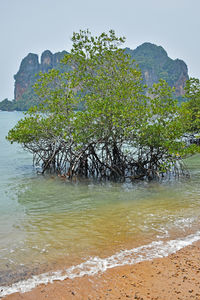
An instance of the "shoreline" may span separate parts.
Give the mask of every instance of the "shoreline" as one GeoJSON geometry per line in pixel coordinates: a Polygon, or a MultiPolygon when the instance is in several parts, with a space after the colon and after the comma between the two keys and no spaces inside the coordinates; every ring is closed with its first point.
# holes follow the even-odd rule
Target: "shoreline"
{"type": "Polygon", "coordinates": [[[133,299],[170,300],[200,299],[200,240],[190,245],[183,248],[175,253],[163,258],[156,258],[152,260],[137,263],[137,264],[111,268],[102,273],[92,276],[85,275],[82,277],[71,279],[66,279],[63,281],[55,281],[54,283],[42,284],[30,291],[22,294],[16,293],[10,295],[2,298],[8,300],[42,300],[46,299],[53,300],[67,300],[73,299],[78,300],[113,299],[133,299]]]}

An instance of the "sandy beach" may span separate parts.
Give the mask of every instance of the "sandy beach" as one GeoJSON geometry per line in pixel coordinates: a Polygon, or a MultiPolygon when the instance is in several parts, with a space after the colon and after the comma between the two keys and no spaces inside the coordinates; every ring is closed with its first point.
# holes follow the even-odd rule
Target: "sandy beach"
{"type": "Polygon", "coordinates": [[[174,254],[164,258],[155,259],[151,261],[142,262],[134,265],[113,268],[108,270],[104,273],[100,273],[95,276],[84,276],[80,278],[71,279],[67,279],[63,281],[57,281],[52,284],[45,285],[41,285],[29,292],[22,294],[16,293],[6,297],[3,299],[10,300],[41,300],[45,299],[54,300],[63,300],[78,299],[82,300],[105,299],[131,299],[171,300],[200,299],[200,242],[197,242],[192,245],[184,248],[174,254]]]}

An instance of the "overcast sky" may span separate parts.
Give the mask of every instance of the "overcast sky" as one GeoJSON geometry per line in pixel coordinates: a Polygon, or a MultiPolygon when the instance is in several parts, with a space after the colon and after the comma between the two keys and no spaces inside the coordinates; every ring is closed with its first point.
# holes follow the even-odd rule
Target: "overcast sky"
{"type": "Polygon", "coordinates": [[[70,38],[73,31],[89,28],[92,33],[97,34],[110,29],[114,29],[117,35],[123,35],[127,37],[126,46],[134,49],[144,42],[151,42],[155,44],[160,45],[166,50],[169,56],[174,59],[179,58],[184,60],[188,66],[189,71],[189,75],[200,78],[200,61],[199,57],[200,51],[200,0],[97,0],[0,0],[0,97],[0,101],[6,98],[13,99],[14,95],[14,82],[13,75],[17,73],[21,61],[29,52],[40,54],[47,49],[53,52],[64,50],[70,50],[71,45],[70,38]]]}

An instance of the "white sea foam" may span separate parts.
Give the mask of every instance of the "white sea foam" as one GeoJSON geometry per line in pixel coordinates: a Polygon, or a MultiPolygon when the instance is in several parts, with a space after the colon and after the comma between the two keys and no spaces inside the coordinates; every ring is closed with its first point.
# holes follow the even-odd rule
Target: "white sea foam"
{"type": "Polygon", "coordinates": [[[165,257],[199,240],[200,240],[200,230],[194,234],[188,236],[184,238],[180,239],[165,241],[155,241],[149,244],[128,250],[124,250],[117,253],[109,257],[105,258],[94,257],[78,265],[76,265],[62,271],[50,272],[35,276],[33,276],[27,280],[21,281],[15,283],[10,286],[0,286],[0,298],[10,294],[17,292],[23,293],[31,290],[40,284],[44,284],[51,283],[56,280],[64,280],[68,278],[71,279],[82,276],[87,275],[91,276],[96,274],[100,272],[103,272],[110,268],[126,265],[132,265],[142,261],[151,260],[155,258],[160,258],[165,257]]]}

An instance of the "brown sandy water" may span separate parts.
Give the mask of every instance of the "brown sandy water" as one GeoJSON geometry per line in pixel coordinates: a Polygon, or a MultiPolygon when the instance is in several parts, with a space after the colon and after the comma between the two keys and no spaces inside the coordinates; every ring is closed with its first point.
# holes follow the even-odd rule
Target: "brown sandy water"
{"type": "MultiPolygon", "coordinates": [[[[36,176],[31,167],[31,157],[18,147],[2,142],[1,148],[2,154],[0,163],[2,168],[0,186],[1,195],[0,208],[0,285],[4,291],[10,285],[31,277],[35,274],[40,274],[50,270],[54,271],[68,269],[59,275],[54,276],[58,279],[63,276],[81,276],[87,273],[105,270],[112,265],[128,264],[158,256],[166,255],[177,244],[184,246],[183,240],[188,241],[187,237],[192,236],[189,242],[199,237],[200,203],[200,188],[199,184],[200,174],[200,159],[198,155],[189,159],[188,164],[191,171],[191,179],[183,179],[159,183],[115,184],[97,184],[89,182],[75,183],[64,182],[55,177],[46,177],[36,176]],[[173,246],[164,243],[175,239],[173,246]],[[127,249],[138,249],[134,252],[126,253],[127,249]],[[74,270],[69,268],[82,264],[82,265],[74,270]],[[143,249],[143,245],[151,245],[148,247],[143,249]]],[[[8,125],[7,118],[11,118],[10,127],[17,120],[18,114],[13,121],[13,115],[4,115],[4,121],[8,125]]],[[[2,125],[0,135],[6,135],[5,131],[9,129],[2,125]]],[[[44,278],[48,278],[49,274],[44,278]]]]}

